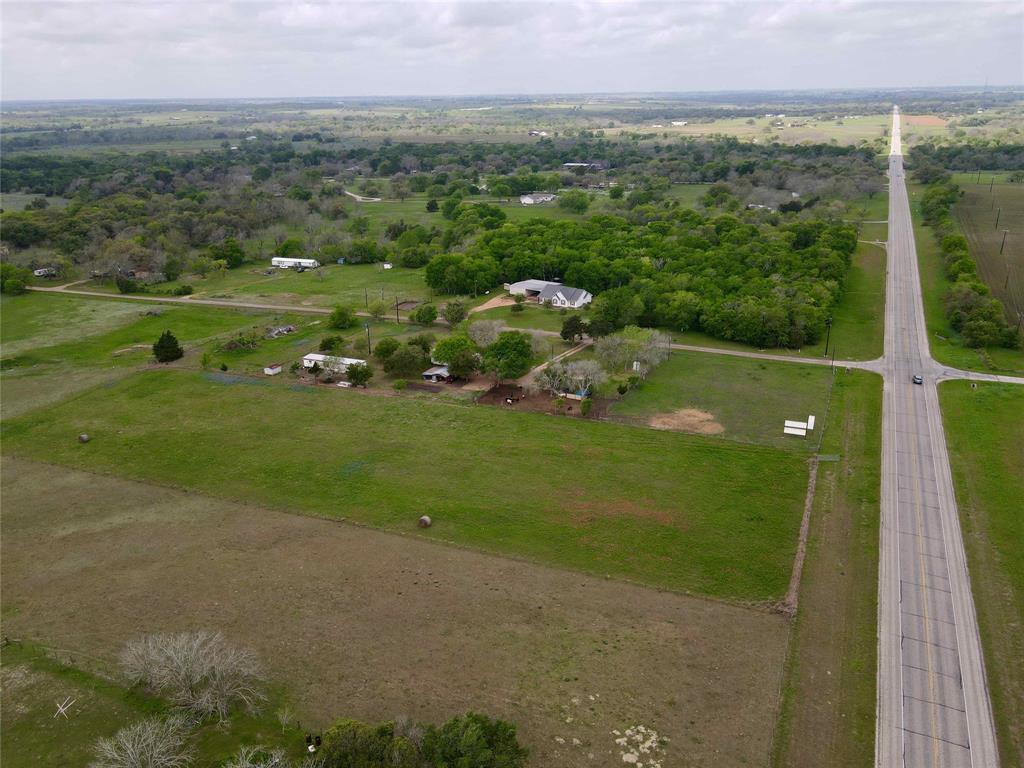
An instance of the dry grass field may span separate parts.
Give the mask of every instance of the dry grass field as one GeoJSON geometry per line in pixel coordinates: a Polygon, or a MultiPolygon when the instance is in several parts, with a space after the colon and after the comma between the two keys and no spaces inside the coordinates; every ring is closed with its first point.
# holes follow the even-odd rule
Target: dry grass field
{"type": "Polygon", "coordinates": [[[765,765],[770,751],[788,629],[782,616],[491,556],[337,522],[282,513],[146,484],[6,457],[2,549],[5,632],[110,660],[125,640],[142,633],[210,627],[255,648],[292,697],[304,723],[321,724],[340,716],[376,721],[401,713],[435,722],[471,708],[512,720],[532,752],[531,765],[587,766],[623,764],[613,732],[641,723],[668,738],[664,765],[717,766],[765,765]]]}

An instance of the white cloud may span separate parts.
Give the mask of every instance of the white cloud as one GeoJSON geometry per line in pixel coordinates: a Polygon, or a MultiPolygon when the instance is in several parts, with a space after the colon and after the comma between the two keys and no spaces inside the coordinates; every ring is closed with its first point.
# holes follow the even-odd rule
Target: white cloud
{"type": "Polygon", "coordinates": [[[320,2],[289,0],[196,2],[151,0],[58,2],[6,0],[2,4],[2,86],[4,99],[40,98],[278,96],[613,91],[677,91],[774,88],[914,86],[988,82],[1018,84],[1024,82],[1024,7],[1018,2],[869,2],[862,0],[780,0],[776,2],[660,2],[656,1],[578,2],[320,2]]]}

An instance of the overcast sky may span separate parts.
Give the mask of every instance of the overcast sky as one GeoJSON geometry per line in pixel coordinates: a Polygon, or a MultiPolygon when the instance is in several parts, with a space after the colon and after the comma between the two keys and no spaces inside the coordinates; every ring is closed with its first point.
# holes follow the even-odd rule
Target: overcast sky
{"type": "Polygon", "coordinates": [[[1024,2],[866,2],[862,0],[731,2],[644,1],[600,2],[369,2],[228,1],[160,0],[58,2],[2,0],[2,95],[4,99],[263,97],[672,91],[967,85],[988,83],[1018,85],[1024,83],[1024,2]]]}

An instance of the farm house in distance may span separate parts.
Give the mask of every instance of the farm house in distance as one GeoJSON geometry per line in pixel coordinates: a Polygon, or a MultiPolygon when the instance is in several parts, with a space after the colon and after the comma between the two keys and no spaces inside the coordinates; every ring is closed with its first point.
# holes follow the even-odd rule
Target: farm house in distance
{"type": "Polygon", "coordinates": [[[529,194],[520,195],[520,203],[523,205],[534,205],[549,202],[555,199],[556,195],[552,193],[533,193],[529,194]]]}
{"type": "Polygon", "coordinates": [[[531,279],[504,285],[505,289],[513,296],[520,295],[524,296],[528,299],[535,299],[539,304],[548,302],[554,307],[579,309],[591,302],[593,298],[591,293],[583,289],[563,285],[557,282],[531,279]]]}

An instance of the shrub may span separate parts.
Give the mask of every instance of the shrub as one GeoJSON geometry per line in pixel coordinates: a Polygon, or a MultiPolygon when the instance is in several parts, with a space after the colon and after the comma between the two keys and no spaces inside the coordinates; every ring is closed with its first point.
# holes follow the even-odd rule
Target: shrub
{"type": "Polygon", "coordinates": [[[336,329],[348,329],[356,326],[358,321],[354,311],[349,307],[342,305],[338,305],[332,311],[328,321],[330,327],[336,329]]]}
{"type": "Polygon", "coordinates": [[[179,359],[184,356],[184,351],[175,336],[168,330],[162,334],[158,340],[153,346],[153,354],[157,361],[161,363],[167,363],[179,359]]]}
{"type": "Polygon", "coordinates": [[[424,735],[422,754],[429,765],[459,768],[463,766],[475,768],[517,768],[525,764],[528,751],[518,743],[514,726],[500,720],[492,720],[486,716],[470,712],[463,716],[453,718],[439,728],[429,727],[424,735]]]}
{"type": "Polygon", "coordinates": [[[401,391],[407,388],[407,381],[404,379],[396,379],[393,383],[393,388],[397,391],[401,391]]]}
{"type": "Polygon", "coordinates": [[[10,278],[4,283],[3,292],[9,295],[21,295],[27,292],[27,288],[24,281],[18,278],[10,278]]]}
{"type": "Polygon", "coordinates": [[[401,347],[386,359],[383,364],[384,370],[391,376],[409,377],[418,376],[429,366],[429,356],[420,347],[410,344],[401,347]]]}
{"type": "Polygon", "coordinates": [[[432,333],[424,332],[411,337],[406,341],[409,345],[418,347],[428,354],[434,345],[436,337],[432,333]]]}
{"type": "Polygon", "coordinates": [[[0,292],[13,295],[17,295],[25,292],[27,284],[31,277],[31,272],[26,268],[3,262],[0,266],[0,292]]]}
{"type": "Polygon", "coordinates": [[[393,337],[386,337],[376,344],[373,354],[378,360],[383,361],[390,357],[401,346],[398,340],[393,337]]]}
{"type": "Polygon", "coordinates": [[[445,320],[452,326],[456,325],[466,318],[467,314],[467,310],[464,304],[458,301],[451,301],[446,304],[443,312],[445,320]]]}
{"type": "Polygon", "coordinates": [[[431,304],[422,304],[414,309],[409,315],[409,319],[413,322],[420,325],[428,326],[433,324],[437,318],[438,314],[436,307],[431,304]]]}
{"type": "Polygon", "coordinates": [[[325,731],[319,756],[326,768],[419,768],[422,764],[417,747],[404,736],[396,736],[393,722],[373,726],[352,720],[341,720],[325,731]]]}
{"type": "Polygon", "coordinates": [[[371,367],[364,363],[356,363],[348,366],[346,370],[346,375],[348,380],[352,385],[357,386],[366,387],[373,375],[373,371],[371,367]]]}
{"type": "Polygon", "coordinates": [[[593,404],[593,400],[589,397],[582,400],[580,406],[580,410],[581,414],[585,417],[589,415],[592,410],[593,404]]]}
{"type": "Polygon", "coordinates": [[[322,353],[336,353],[341,351],[345,347],[346,341],[345,337],[340,335],[328,335],[321,340],[318,347],[318,351],[322,353]]]}
{"type": "Polygon", "coordinates": [[[181,285],[174,289],[173,294],[177,296],[185,296],[193,294],[194,290],[192,286],[187,284],[185,285],[181,285]]]}
{"type": "Polygon", "coordinates": [[[120,274],[115,277],[115,283],[120,293],[125,294],[135,293],[143,291],[143,287],[136,280],[120,274]]]}

